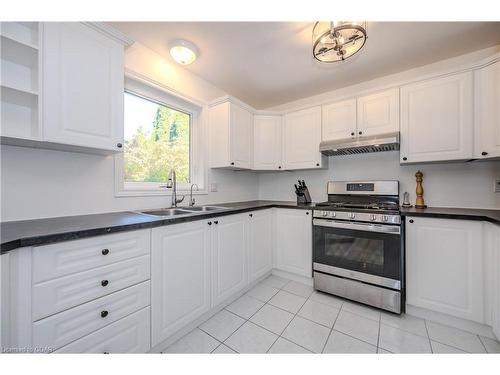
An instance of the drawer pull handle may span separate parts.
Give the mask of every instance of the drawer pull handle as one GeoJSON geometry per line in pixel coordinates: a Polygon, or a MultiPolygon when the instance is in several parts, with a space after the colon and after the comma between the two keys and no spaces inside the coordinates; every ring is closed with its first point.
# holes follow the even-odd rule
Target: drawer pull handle
{"type": "Polygon", "coordinates": [[[103,354],[109,354],[109,352],[105,351],[104,350],[103,354]]]}
{"type": "Polygon", "coordinates": [[[216,220],[215,219],[214,224],[218,224],[218,221],[216,220]]]}
{"type": "Polygon", "coordinates": [[[102,311],[101,312],[101,318],[103,318],[107,317],[108,313],[108,311],[104,310],[102,311]]]}
{"type": "Polygon", "coordinates": [[[109,249],[103,249],[102,251],[102,255],[108,255],[109,253],[109,249]]]}
{"type": "Polygon", "coordinates": [[[108,285],[109,283],[109,281],[107,280],[102,280],[101,283],[102,286],[104,287],[108,285]]]}

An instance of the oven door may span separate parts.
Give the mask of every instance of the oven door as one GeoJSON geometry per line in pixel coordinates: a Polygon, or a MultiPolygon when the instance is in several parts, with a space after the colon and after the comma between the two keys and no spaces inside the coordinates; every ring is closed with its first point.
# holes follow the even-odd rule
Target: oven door
{"type": "Polygon", "coordinates": [[[399,226],[318,219],[314,219],[314,252],[313,256],[314,262],[314,270],[332,274],[394,289],[401,289],[401,235],[399,226]]]}

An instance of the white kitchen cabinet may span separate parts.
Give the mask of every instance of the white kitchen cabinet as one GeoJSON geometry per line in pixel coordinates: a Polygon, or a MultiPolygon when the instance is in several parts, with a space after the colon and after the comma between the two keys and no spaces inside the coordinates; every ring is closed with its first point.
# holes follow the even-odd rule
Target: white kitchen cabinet
{"type": "Polygon", "coordinates": [[[475,132],[474,137],[474,157],[483,159],[488,158],[500,157],[500,60],[492,64],[487,66],[474,72],[474,128],[475,132]]]}
{"type": "Polygon", "coordinates": [[[489,289],[491,297],[491,324],[494,335],[500,340],[500,226],[488,223],[488,224],[491,235],[491,250],[490,254],[491,264],[491,279],[489,280],[491,284],[491,288],[489,289]]]}
{"type": "Polygon", "coordinates": [[[399,131],[399,89],[392,89],[357,98],[357,134],[361,136],[372,136],[399,131]]]}
{"type": "Polygon", "coordinates": [[[279,208],[276,212],[276,246],[275,244],[276,259],[275,268],[309,278],[312,277],[312,214],[311,210],[283,209],[279,208]]]}
{"type": "Polygon", "coordinates": [[[283,170],[282,153],[282,115],[254,115],[254,159],[253,170],[283,170]]]}
{"type": "Polygon", "coordinates": [[[210,227],[207,220],[198,221],[155,228],[152,231],[151,308],[152,324],[152,346],[157,345],[179,329],[188,324],[210,309],[210,272],[211,268],[210,249],[210,227]]]}
{"type": "Polygon", "coordinates": [[[327,167],[327,158],[319,152],[319,145],[321,141],[321,106],[317,106],[310,108],[290,113],[284,115],[284,165],[286,170],[303,169],[315,169],[327,167]]]}
{"type": "Polygon", "coordinates": [[[249,282],[252,282],[269,273],[273,267],[273,231],[274,225],[273,221],[274,217],[273,212],[270,208],[269,210],[262,210],[253,212],[249,214],[249,248],[248,255],[249,282]]]}
{"type": "Polygon", "coordinates": [[[438,161],[463,160],[471,159],[473,155],[473,97],[472,72],[466,72],[406,85],[401,88],[401,134],[400,157],[401,163],[408,163],[438,161]]]}
{"type": "Polygon", "coordinates": [[[350,99],[322,106],[322,141],[344,139],[357,136],[356,99],[350,99]]]}
{"type": "Polygon", "coordinates": [[[212,303],[212,307],[216,306],[245,287],[248,283],[247,268],[247,214],[238,214],[216,218],[212,220],[212,303]]]}
{"type": "Polygon", "coordinates": [[[44,30],[42,50],[43,78],[43,135],[44,141],[104,150],[121,151],[123,143],[124,45],[92,26],[81,23],[44,23],[44,30]]]}
{"type": "Polygon", "coordinates": [[[468,320],[484,323],[483,284],[483,261],[482,222],[475,221],[412,217],[406,219],[406,240],[407,304],[468,320]]]}
{"type": "Polygon", "coordinates": [[[213,103],[209,109],[209,141],[210,163],[211,168],[244,169],[251,169],[253,165],[253,113],[246,107],[230,98],[225,98],[213,103]]]}

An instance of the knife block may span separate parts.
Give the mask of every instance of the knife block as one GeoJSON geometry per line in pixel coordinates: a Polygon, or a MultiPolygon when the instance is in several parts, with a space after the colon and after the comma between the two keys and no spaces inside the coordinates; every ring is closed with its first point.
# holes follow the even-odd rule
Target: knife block
{"type": "Polygon", "coordinates": [[[297,195],[297,204],[300,205],[309,204],[313,201],[311,201],[311,197],[307,187],[305,188],[300,187],[298,193],[296,193],[297,195]]]}

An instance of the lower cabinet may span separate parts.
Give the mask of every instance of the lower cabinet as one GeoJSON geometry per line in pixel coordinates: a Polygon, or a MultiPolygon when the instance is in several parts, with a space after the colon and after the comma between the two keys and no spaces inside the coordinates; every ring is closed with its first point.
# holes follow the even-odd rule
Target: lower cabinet
{"type": "Polygon", "coordinates": [[[309,210],[287,209],[277,209],[276,222],[276,242],[275,253],[276,255],[275,268],[309,278],[312,277],[312,212],[309,210]]]}
{"type": "Polygon", "coordinates": [[[492,309],[492,326],[493,332],[500,341],[500,226],[491,224],[489,224],[494,236],[492,244],[493,244],[491,257],[492,263],[492,278],[491,282],[493,286],[491,293],[493,298],[492,299],[491,307],[492,309]]]}
{"type": "Polygon", "coordinates": [[[252,282],[272,271],[273,265],[273,211],[270,209],[268,210],[257,211],[249,214],[250,221],[249,230],[249,248],[248,255],[249,282],[252,282]]]}
{"type": "Polygon", "coordinates": [[[66,346],[56,351],[56,353],[145,353],[149,351],[150,347],[150,308],[146,307],[91,334],[73,342],[66,346]]]}
{"type": "Polygon", "coordinates": [[[216,306],[246,286],[248,282],[247,271],[247,238],[247,214],[237,214],[213,219],[212,238],[212,306],[216,306]]]}
{"type": "Polygon", "coordinates": [[[152,231],[152,267],[151,272],[152,346],[156,345],[166,339],[172,334],[210,309],[210,227],[206,220],[155,228],[152,231]]]}
{"type": "Polygon", "coordinates": [[[485,322],[483,294],[484,286],[483,257],[482,230],[482,222],[474,221],[411,217],[406,219],[406,261],[407,283],[407,304],[426,309],[481,323],[485,322]]]}

